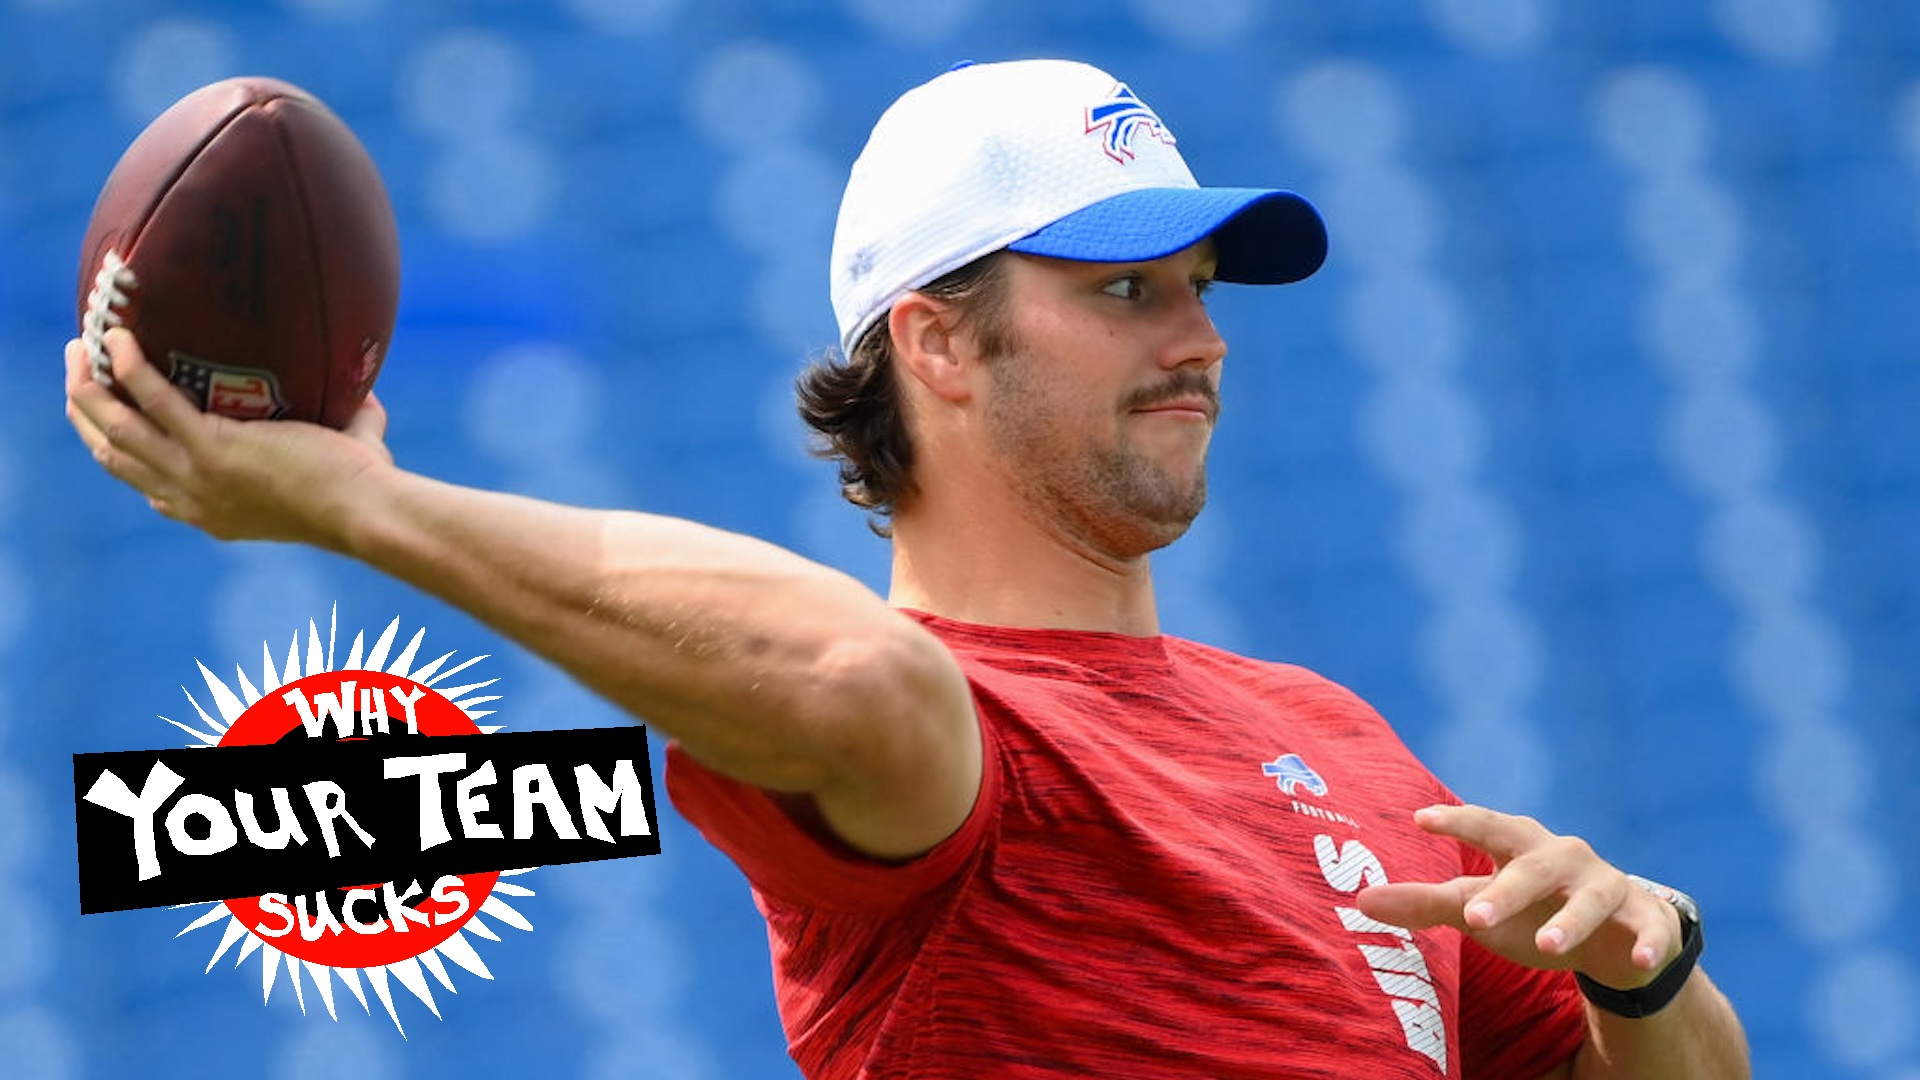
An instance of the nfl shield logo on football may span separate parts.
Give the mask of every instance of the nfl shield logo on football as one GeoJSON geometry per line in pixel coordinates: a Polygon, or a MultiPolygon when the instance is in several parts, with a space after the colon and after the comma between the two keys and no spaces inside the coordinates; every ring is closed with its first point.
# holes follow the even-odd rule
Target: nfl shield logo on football
{"type": "Polygon", "coordinates": [[[270,419],[279,417],[288,409],[273,373],[265,370],[241,368],[215,364],[174,350],[169,355],[171,365],[170,382],[187,392],[201,410],[237,419],[270,419]]]}

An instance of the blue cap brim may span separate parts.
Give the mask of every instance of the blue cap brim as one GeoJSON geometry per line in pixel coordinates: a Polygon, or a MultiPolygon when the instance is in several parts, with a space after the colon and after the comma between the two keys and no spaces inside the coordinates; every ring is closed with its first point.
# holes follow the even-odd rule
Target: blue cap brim
{"type": "Polygon", "coordinates": [[[1307,201],[1291,192],[1242,188],[1151,188],[1124,193],[1086,207],[1008,245],[1010,250],[1027,254],[1091,262],[1148,261],[1178,252],[1211,235],[1215,240],[1218,280],[1250,284],[1280,284],[1303,280],[1321,267],[1327,253],[1327,237],[1322,219],[1307,201]]]}

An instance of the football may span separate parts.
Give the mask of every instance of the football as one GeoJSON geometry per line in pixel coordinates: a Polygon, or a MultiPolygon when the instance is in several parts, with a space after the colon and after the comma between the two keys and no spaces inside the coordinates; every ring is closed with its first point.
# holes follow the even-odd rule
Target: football
{"type": "Polygon", "coordinates": [[[92,212],[81,254],[78,301],[81,329],[97,380],[112,383],[102,338],[114,325],[130,328],[150,361],[203,410],[241,419],[294,418],[343,427],[367,395],[383,363],[397,314],[400,247],[392,208],[377,168],[353,132],[317,98],[283,81],[248,76],[201,87],[166,110],[135,139],[111,172],[92,212]]]}

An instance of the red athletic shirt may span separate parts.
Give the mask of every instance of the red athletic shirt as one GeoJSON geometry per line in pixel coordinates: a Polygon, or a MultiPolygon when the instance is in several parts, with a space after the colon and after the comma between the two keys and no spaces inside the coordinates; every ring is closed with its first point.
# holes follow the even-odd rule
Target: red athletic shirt
{"type": "Polygon", "coordinates": [[[1353,907],[1358,888],[1387,880],[1438,881],[1491,868],[1483,855],[1412,826],[1413,809],[1452,798],[1365,703],[1338,685],[1297,667],[1259,662],[1175,638],[985,627],[918,615],[956,654],[972,686],[985,747],[982,789],[966,823],[928,854],[901,864],[866,859],[837,843],[793,800],[724,778],[671,746],[667,787],[679,810],[743,869],[768,922],[778,1003],[794,1058],[811,1080],[964,1080],[1345,1077],[1531,1080],[1569,1057],[1586,1035],[1585,1011],[1570,976],[1513,966],[1447,928],[1409,934],[1368,920],[1353,907]]]}

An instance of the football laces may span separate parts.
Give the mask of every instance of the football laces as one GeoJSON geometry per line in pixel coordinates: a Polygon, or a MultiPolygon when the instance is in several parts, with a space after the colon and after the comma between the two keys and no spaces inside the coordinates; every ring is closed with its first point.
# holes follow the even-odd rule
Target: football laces
{"type": "Polygon", "coordinates": [[[111,369],[111,361],[104,344],[104,336],[111,328],[124,326],[124,318],[121,311],[130,300],[130,294],[138,285],[135,274],[115,250],[109,249],[105,254],[90,291],[82,324],[82,339],[87,351],[93,376],[96,381],[108,386],[114,385],[111,369]]]}

